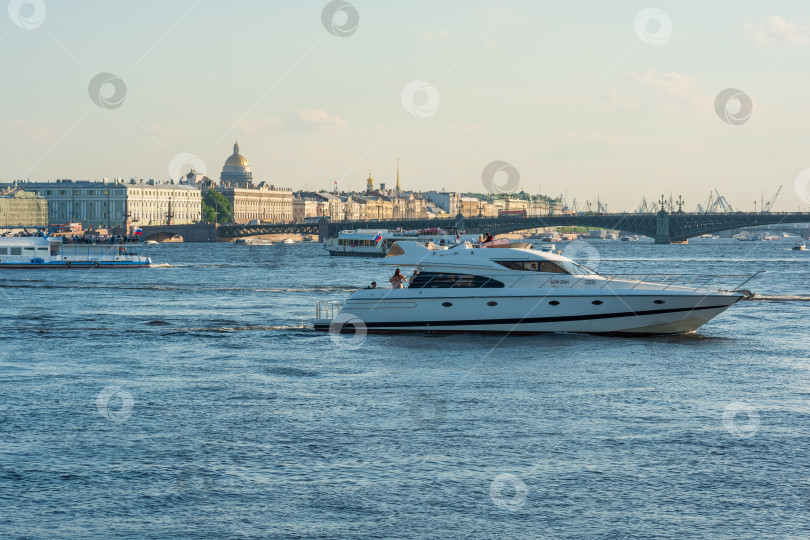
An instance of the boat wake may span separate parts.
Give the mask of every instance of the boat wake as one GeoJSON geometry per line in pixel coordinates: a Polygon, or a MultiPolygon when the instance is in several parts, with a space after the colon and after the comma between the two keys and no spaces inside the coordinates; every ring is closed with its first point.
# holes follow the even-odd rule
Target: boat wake
{"type": "Polygon", "coordinates": [[[757,294],[753,297],[746,299],[752,301],[781,302],[791,302],[795,301],[802,302],[810,302],[810,295],[763,295],[757,294]]]}
{"type": "Polygon", "coordinates": [[[35,284],[31,282],[19,283],[0,283],[0,288],[62,289],[97,289],[174,291],[183,290],[239,292],[237,291],[278,293],[290,292],[294,293],[303,292],[357,292],[357,287],[338,286],[328,287],[301,287],[267,288],[225,287],[198,287],[191,284],[183,284],[169,283],[165,284],[119,285],[98,284],[89,282],[78,281],[55,284],[35,284]]]}
{"type": "Polygon", "coordinates": [[[169,328],[167,334],[190,333],[225,333],[243,331],[276,331],[280,330],[305,331],[315,331],[311,325],[288,325],[266,326],[249,326],[226,326],[214,327],[192,328],[169,328]]]}

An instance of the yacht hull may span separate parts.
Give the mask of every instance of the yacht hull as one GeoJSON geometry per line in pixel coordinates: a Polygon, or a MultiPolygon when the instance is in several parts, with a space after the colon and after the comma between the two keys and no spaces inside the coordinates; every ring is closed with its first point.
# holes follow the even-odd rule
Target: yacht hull
{"type": "Polygon", "coordinates": [[[451,333],[469,332],[503,334],[531,334],[553,332],[642,334],[676,334],[692,332],[744,297],[741,293],[674,294],[661,291],[657,294],[594,295],[548,294],[512,294],[505,296],[472,294],[461,297],[429,296],[428,290],[416,296],[405,291],[371,291],[362,298],[352,298],[345,304],[336,320],[314,320],[315,329],[326,331],[352,331],[358,326],[370,333],[408,332],[451,333]]]}

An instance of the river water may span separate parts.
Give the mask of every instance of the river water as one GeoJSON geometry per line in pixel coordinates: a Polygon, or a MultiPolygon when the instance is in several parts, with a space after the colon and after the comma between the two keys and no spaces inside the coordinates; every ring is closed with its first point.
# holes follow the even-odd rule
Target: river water
{"type": "Polygon", "coordinates": [[[627,338],[559,334],[528,337],[403,335],[337,338],[310,330],[317,300],[340,300],[373,280],[387,284],[388,271],[372,259],[330,257],[316,243],[241,247],[230,244],[170,244],[147,247],[158,267],[140,270],[3,271],[0,275],[0,538],[191,538],[200,537],[413,538],[626,537],[798,538],[810,536],[810,279],[810,252],[790,252],[791,241],[753,242],[696,239],[689,245],[658,246],[642,242],[594,241],[583,251],[602,273],[666,272],[740,274],[766,270],[747,286],[760,296],[739,303],[691,336],[627,338]]]}

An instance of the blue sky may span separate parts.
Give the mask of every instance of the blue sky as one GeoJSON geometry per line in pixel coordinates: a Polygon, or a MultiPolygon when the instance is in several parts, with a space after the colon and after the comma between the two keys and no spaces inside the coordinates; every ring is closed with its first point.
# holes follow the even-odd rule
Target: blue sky
{"type": "Polygon", "coordinates": [[[482,191],[481,170],[494,159],[515,165],[525,191],[594,201],[598,195],[613,211],[634,209],[642,196],[683,195],[690,210],[715,187],[737,206],[750,211],[763,190],[767,199],[784,184],[777,210],[810,206],[795,178],[810,167],[809,139],[810,7],[806,2],[735,2],[537,1],[351,2],[360,18],[355,31],[344,38],[330,34],[321,22],[325,1],[282,2],[189,0],[130,2],[11,0],[8,16],[0,16],[0,53],[5,77],[0,104],[0,180],[123,177],[167,179],[178,166],[175,157],[186,152],[199,157],[189,162],[216,178],[237,137],[257,179],[297,189],[324,189],[335,178],[343,189],[361,189],[370,168],[376,180],[392,184],[400,158],[403,188],[482,191]],[[715,111],[715,97],[726,88],[738,88],[754,102],[751,116],[738,126],[724,122],[715,111]],[[121,106],[102,109],[89,97],[88,84],[99,73],[112,73],[127,85],[121,106]],[[415,80],[431,86],[403,103],[403,90],[415,80]],[[637,31],[636,17],[650,7],[661,13],[637,31]],[[438,105],[423,101],[438,96],[438,105]]]}

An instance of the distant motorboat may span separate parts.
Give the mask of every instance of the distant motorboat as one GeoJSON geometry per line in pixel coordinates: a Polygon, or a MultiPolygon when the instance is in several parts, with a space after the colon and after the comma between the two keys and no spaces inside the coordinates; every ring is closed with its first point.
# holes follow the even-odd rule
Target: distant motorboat
{"type": "Polygon", "coordinates": [[[792,248],[792,250],[801,251],[806,250],[806,246],[804,241],[798,241],[792,248]]]}
{"type": "Polygon", "coordinates": [[[635,240],[631,237],[626,235],[624,235],[619,238],[620,241],[630,242],[628,241],[633,241],[635,240]]]}
{"type": "Polygon", "coordinates": [[[283,240],[282,243],[287,244],[294,244],[295,242],[291,238],[287,238],[283,240]]]}
{"type": "Polygon", "coordinates": [[[264,239],[246,238],[239,238],[234,241],[234,245],[265,245],[270,246],[274,244],[269,240],[264,239]]]}
{"type": "Polygon", "coordinates": [[[150,245],[156,245],[160,242],[158,242],[154,240],[147,240],[145,243],[145,244],[150,245]]]}

